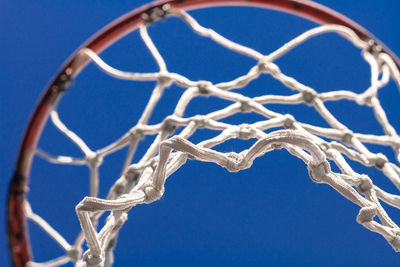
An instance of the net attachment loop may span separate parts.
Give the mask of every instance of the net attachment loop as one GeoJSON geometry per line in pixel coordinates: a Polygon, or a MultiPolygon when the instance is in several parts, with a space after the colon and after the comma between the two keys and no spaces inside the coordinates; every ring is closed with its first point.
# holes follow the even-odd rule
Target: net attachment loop
{"type": "Polygon", "coordinates": [[[66,72],[64,72],[57,76],[57,77],[53,83],[51,89],[52,90],[54,94],[58,94],[61,92],[67,91],[66,90],[72,81],[72,76],[66,72]]]}
{"type": "Polygon", "coordinates": [[[367,51],[371,54],[378,58],[380,53],[384,52],[384,51],[383,47],[374,40],[373,39],[369,39],[367,43],[368,44],[367,51]]]}
{"type": "Polygon", "coordinates": [[[145,24],[152,24],[161,19],[165,18],[166,14],[167,16],[168,10],[172,7],[168,4],[165,4],[160,7],[155,7],[149,10],[149,11],[142,14],[142,19],[144,20],[145,24]]]}

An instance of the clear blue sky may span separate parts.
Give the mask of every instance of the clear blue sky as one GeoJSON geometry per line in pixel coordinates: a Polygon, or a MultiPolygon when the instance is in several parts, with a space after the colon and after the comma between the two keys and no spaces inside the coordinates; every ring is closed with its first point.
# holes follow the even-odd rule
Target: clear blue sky
{"type": "MultiPolygon", "coordinates": [[[[284,150],[265,155],[249,170],[234,174],[212,164],[189,162],[170,178],[166,185],[166,194],[160,202],[134,208],[129,215],[129,220],[123,228],[116,251],[116,266],[171,266],[182,265],[205,266],[395,266],[400,259],[382,237],[367,230],[354,221],[359,209],[328,186],[314,184],[308,177],[306,167],[301,161],[292,157],[284,150]]],[[[0,262],[9,264],[4,222],[6,194],[21,139],[31,113],[45,85],[63,62],[80,44],[109,21],[147,2],[142,0],[130,1],[21,1],[3,1],[0,10],[0,58],[2,67],[0,73],[0,176],[0,228],[0,262]]],[[[93,149],[99,148],[118,137],[136,121],[150,92],[151,84],[125,83],[108,78],[92,66],[84,77],[78,79],[65,98],[60,115],[68,125],[85,138],[93,149]]],[[[207,79],[215,82],[225,80],[245,71],[253,62],[225,51],[209,41],[195,37],[180,23],[175,20],[151,28],[150,32],[171,70],[190,76],[194,80],[207,79]],[[174,46],[177,51],[167,54],[174,46]]],[[[280,61],[283,70],[319,90],[355,88],[361,90],[368,85],[368,70],[360,60],[358,51],[342,40],[334,44],[338,47],[329,55],[325,54],[334,37],[330,35],[308,44],[291,53],[280,61]]],[[[212,27],[222,34],[266,53],[315,25],[305,20],[275,12],[262,12],[249,9],[217,9],[191,13],[204,25],[212,27]]],[[[31,185],[33,208],[50,221],[72,242],[79,225],[73,207],[84,197],[87,180],[77,175],[88,172],[82,167],[77,170],[70,168],[50,169],[45,176],[37,175],[31,185]],[[55,205],[45,204],[46,199],[55,205]]],[[[398,1],[371,1],[324,0],[320,2],[353,19],[373,33],[395,52],[400,53],[398,1]]],[[[131,71],[155,71],[156,66],[137,36],[133,35],[104,53],[104,58],[114,66],[131,71]]],[[[347,109],[352,105],[338,105],[334,114],[346,121],[354,123],[355,130],[366,131],[373,127],[368,116],[357,114],[364,109],[347,109]]],[[[46,260],[61,253],[56,244],[33,228],[32,240],[37,260],[46,260]]],[[[79,155],[78,150],[66,141],[49,126],[45,132],[50,142],[42,142],[41,146],[53,153],[79,155]]],[[[119,162],[125,151],[109,160],[101,170],[102,184],[100,195],[104,197],[119,168],[119,162]]],[[[398,105],[400,98],[392,83],[384,101],[398,115],[392,115],[392,122],[400,129],[398,105]]],[[[167,93],[159,114],[151,119],[156,122],[172,110],[174,97],[182,89],[172,88],[167,93]]],[[[198,102],[203,106],[193,107],[188,113],[204,112],[218,105],[216,101],[206,99],[198,102]]],[[[295,118],[318,121],[317,115],[307,108],[288,110],[299,113],[295,118]]],[[[251,86],[249,94],[260,95],[264,85],[279,89],[278,84],[273,82],[251,86]]],[[[237,151],[248,147],[249,143],[231,142],[221,149],[237,151]]],[[[378,172],[372,172],[378,184],[396,193],[378,172]]],[[[34,168],[38,172],[47,165],[38,159],[34,168]]],[[[390,210],[395,220],[400,223],[400,211],[390,210]]],[[[276,107],[278,111],[284,111],[283,107],[276,107]]]]}

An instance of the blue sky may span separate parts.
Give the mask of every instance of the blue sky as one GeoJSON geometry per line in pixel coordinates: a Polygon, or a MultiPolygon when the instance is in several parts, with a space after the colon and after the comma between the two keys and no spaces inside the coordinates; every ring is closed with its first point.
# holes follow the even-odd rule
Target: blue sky
{"type": "MultiPolygon", "coordinates": [[[[286,266],[385,266],[397,264],[398,256],[381,236],[368,231],[354,221],[359,209],[328,186],[314,184],[308,177],[305,165],[284,151],[277,151],[258,159],[252,168],[235,174],[209,163],[189,162],[167,181],[165,197],[157,203],[135,207],[129,215],[129,220],[122,230],[116,252],[116,266],[127,266],[131,263],[143,266],[169,265],[286,266]]],[[[6,194],[21,139],[31,113],[44,87],[67,57],[83,42],[106,23],[146,2],[140,1],[35,1],[3,1],[0,13],[0,57],[1,61],[0,134],[0,175],[0,201],[1,227],[4,229],[6,194]]],[[[91,65],[70,89],[60,107],[60,115],[68,125],[79,133],[93,149],[99,148],[118,137],[136,121],[153,85],[116,81],[106,76],[91,65]]],[[[248,69],[252,61],[224,50],[209,41],[197,37],[177,20],[172,20],[150,28],[150,33],[165,58],[170,70],[185,74],[195,80],[206,79],[217,82],[232,78],[248,69]]],[[[337,38],[331,35],[309,43],[292,52],[278,62],[284,71],[315,88],[325,90],[351,87],[360,90],[368,85],[368,69],[359,58],[359,51],[340,39],[334,45],[332,53],[327,54],[327,47],[337,38]]],[[[276,12],[263,12],[250,9],[217,8],[213,10],[192,12],[201,24],[214,28],[221,34],[267,53],[316,24],[276,12]]],[[[30,186],[33,208],[56,226],[71,243],[79,226],[73,208],[84,196],[87,184],[85,168],[52,167],[37,159],[34,166],[35,178],[30,186]]],[[[395,52],[400,53],[398,2],[327,0],[321,2],[353,19],[373,33],[395,52]]],[[[105,52],[103,56],[107,62],[121,69],[133,71],[156,71],[156,66],[137,35],[133,34],[105,52]]],[[[365,109],[350,109],[350,104],[337,105],[334,114],[354,126],[355,130],[372,132],[375,125],[366,115],[360,115],[365,109]]],[[[79,155],[79,151],[48,125],[40,146],[53,153],[79,155]]],[[[55,244],[38,230],[32,227],[32,242],[37,260],[45,260],[62,253],[55,244]]],[[[123,151],[109,159],[101,171],[102,177],[100,195],[104,197],[120,167],[123,151]]],[[[392,122],[399,129],[398,92],[392,83],[383,94],[385,108],[392,111],[392,122]]],[[[170,112],[180,88],[171,88],[166,94],[158,113],[151,120],[154,124],[170,112]]],[[[211,110],[221,103],[207,98],[198,101],[197,105],[188,110],[189,114],[211,110]]],[[[318,122],[318,116],[308,108],[293,108],[285,112],[298,112],[296,118],[318,122]]],[[[262,85],[281,90],[277,83],[265,81],[251,85],[249,94],[260,95],[262,85]]],[[[5,233],[3,229],[0,233],[0,261],[9,263],[5,233]]],[[[231,142],[220,149],[238,151],[248,147],[249,143],[231,142]]],[[[397,193],[378,172],[371,171],[377,182],[390,192],[397,193]]],[[[393,218],[399,222],[399,211],[391,210],[393,218]]],[[[254,117],[239,116],[235,120],[254,120],[254,117]]],[[[142,146],[137,153],[143,153],[146,146],[142,146]]],[[[275,107],[279,111],[284,111],[284,107],[275,107]]]]}

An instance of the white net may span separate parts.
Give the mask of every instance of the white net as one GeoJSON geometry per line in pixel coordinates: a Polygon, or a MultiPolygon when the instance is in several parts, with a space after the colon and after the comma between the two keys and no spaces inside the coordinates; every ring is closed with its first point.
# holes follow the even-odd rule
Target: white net
{"type": "Polygon", "coordinates": [[[166,14],[162,10],[144,18],[148,23],[140,27],[140,36],[158,64],[159,71],[152,73],[135,73],[118,70],[105,63],[97,54],[88,49],[80,50],[81,58],[88,57],[104,72],[118,79],[138,81],[155,81],[156,85],[142,115],[136,124],[120,138],[101,149],[93,150],[76,134],[61,121],[56,110],[51,111],[51,120],[55,126],[59,130],[82,151],[84,157],[54,156],[40,149],[36,150],[35,154],[53,164],[87,165],[90,170],[90,193],[75,207],[82,229],[73,244],[68,243],[63,236],[32,210],[27,200],[24,207],[26,216],[46,231],[66,252],[64,256],[42,263],[29,262],[29,266],[56,266],[72,261],[78,266],[111,266],[113,262],[113,252],[120,229],[127,219],[127,212],[135,205],[157,201],[163,196],[165,181],[189,159],[216,163],[231,172],[237,172],[250,167],[255,159],[273,150],[285,149],[292,155],[302,160],[307,166],[310,177],[314,182],[328,184],[344,197],[360,207],[356,220],[366,228],[383,236],[396,251],[400,251],[399,228],[382,206],[381,202],[400,209],[400,196],[388,193],[375,185],[369,176],[357,173],[349,163],[356,162],[380,171],[400,190],[400,138],[387,118],[378,98],[378,91],[392,79],[399,83],[400,74],[392,58],[374,44],[360,40],[351,29],[337,25],[321,26],[310,30],[290,41],[272,53],[266,55],[247,47],[228,40],[211,29],[204,28],[188,14],[180,10],[168,9],[166,14]],[[194,81],[177,73],[168,72],[167,65],[148,34],[147,25],[166,15],[179,17],[196,33],[213,41],[226,48],[255,60],[255,65],[245,74],[230,81],[215,84],[207,80],[194,81]],[[362,51],[362,56],[371,68],[370,86],[361,93],[342,90],[321,93],[283,73],[274,62],[289,51],[311,38],[329,32],[336,32],[348,40],[362,51]],[[353,132],[351,127],[342,123],[330,112],[324,103],[343,99],[371,108],[385,135],[378,135],[353,132]],[[99,168],[106,156],[128,146],[128,152],[123,167],[123,173],[110,188],[106,199],[98,198],[99,168]],[[245,95],[245,90],[231,90],[243,88],[261,75],[269,75],[294,92],[290,96],[266,94],[252,98],[245,95]],[[281,114],[268,108],[268,104],[307,105],[315,109],[330,127],[326,128],[315,126],[299,121],[291,114],[281,114]],[[157,124],[149,124],[149,120],[161,98],[164,90],[174,84],[185,89],[177,102],[173,113],[157,124]],[[196,98],[206,96],[221,98],[231,104],[207,114],[185,117],[186,107],[196,98]],[[253,145],[239,153],[225,153],[217,151],[215,147],[231,139],[254,140],[253,145]],[[232,125],[222,120],[239,113],[256,113],[265,119],[250,124],[232,125]],[[156,137],[140,160],[132,163],[138,143],[149,134],[156,137]],[[202,127],[214,131],[215,136],[195,144],[187,140],[202,127]],[[384,154],[371,152],[365,144],[391,147],[396,156],[397,162],[392,162],[384,154]],[[99,219],[104,212],[109,212],[106,222],[99,226],[99,219]],[[340,172],[331,171],[331,164],[337,166],[340,172]],[[85,240],[88,249],[83,253],[85,240]]]}

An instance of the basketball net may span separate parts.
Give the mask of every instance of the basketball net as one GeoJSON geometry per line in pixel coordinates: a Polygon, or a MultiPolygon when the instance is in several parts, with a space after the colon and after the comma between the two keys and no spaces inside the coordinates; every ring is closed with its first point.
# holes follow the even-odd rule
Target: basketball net
{"type": "Polygon", "coordinates": [[[152,73],[138,73],[121,71],[107,64],[92,50],[85,48],[80,51],[80,60],[91,60],[105,73],[118,79],[156,83],[150,98],[137,124],[122,136],[105,147],[94,150],[61,120],[55,108],[50,114],[53,125],[81,150],[83,156],[79,158],[67,156],[55,156],[37,148],[34,154],[54,164],[87,165],[90,171],[90,193],[75,207],[82,229],[73,244],[68,243],[63,236],[34,211],[27,199],[24,204],[25,216],[38,225],[65,250],[65,255],[43,263],[29,262],[28,266],[55,266],[75,261],[76,266],[111,266],[113,262],[113,252],[120,229],[127,219],[127,214],[134,206],[159,200],[164,195],[166,180],[188,160],[195,160],[215,163],[231,172],[237,172],[250,167],[255,159],[277,149],[284,149],[305,163],[312,182],[328,184],[346,199],[361,207],[355,220],[366,228],[383,236],[396,252],[400,250],[399,228],[382,206],[381,202],[400,209],[400,196],[388,193],[376,186],[368,175],[357,173],[351,165],[357,163],[381,171],[393,184],[396,188],[400,190],[400,137],[388,119],[378,97],[379,91],[392,79],[400,85],[400,75],[395,63],[378,45],[361,40],[350,28],[337,25],[327,25],[314,28],[300,35],[270,54],[264,54],[229,40],[211,29],[205,28],[183,10],[165,7],[143,17],[146,23],[140,26],[140,36],[157,63],[159,71],[152,73]],[[289,51],[313,37],[330,32],[336,32],[361,50],[363,58],[371,68],[370,85],[361,93],[344,90],[325,92],[321,93],[282,72],[275,62],[289,51]],[[156,23],[160,17],[180,17],[196,34],[210,39],[221,46],[254,60],[254,65],[245,74],[227,82],[215,83],[206,80],[194,81],[177,73],[169,72],[165,61],[147,32],[148,25],[156,23]],[[372,109],[376,120],[382,128],[384,135],[354,132],[349,126],[342,123],[326,108],[326,102],[345,100],[372,109]],[[121,176],[117,177],[106,198],[98,198],[99,170],[104,158],[117,151],[127,147],[128,151],[121,176]],[[281,114],[268,108],[268,104],[307,105],[315,109],[329,126],[325,128],[301,122],[292,114],[281,114]],[[292,95],[275,95],[267,94],[254,97],[246,97],[246,85],[261,76],[267,76],[280,82],[292,91],[292,95]],[[174,84],[183,89],[173,113],[157,124],[149,124],[149,120],[161,98],[165,89],[174,84]],[[207,114],[185,117],[185,110],[194,99],[201,97],[214,97],[226,100],[226,107],[207,114]],[[239,153],[223,153],[214,148],[230,139],[254,140],[252,145],[239,153]],[[254,123],[234,125],[222,120],[239,113],[256,113],[264,118],[254,123]],[[156,137],[140,160],[132,163],[138,143],[145,137],[151,135],[156,137]],[[215,131],[215,136],[195,144],[188,140],[197,130],[203,128],[215,131]],[[391,147],[398,162],[391,162],[386,154],[370,152],[366,144],[391,147]],[[99,217],[108,211],[107,220],[103,225],[99,225],[99,217]],[[330,165],[336,165],[341,172],[333,172],[330,165]],[[86,240],[87,250],[83,251],[86,240]]]}

